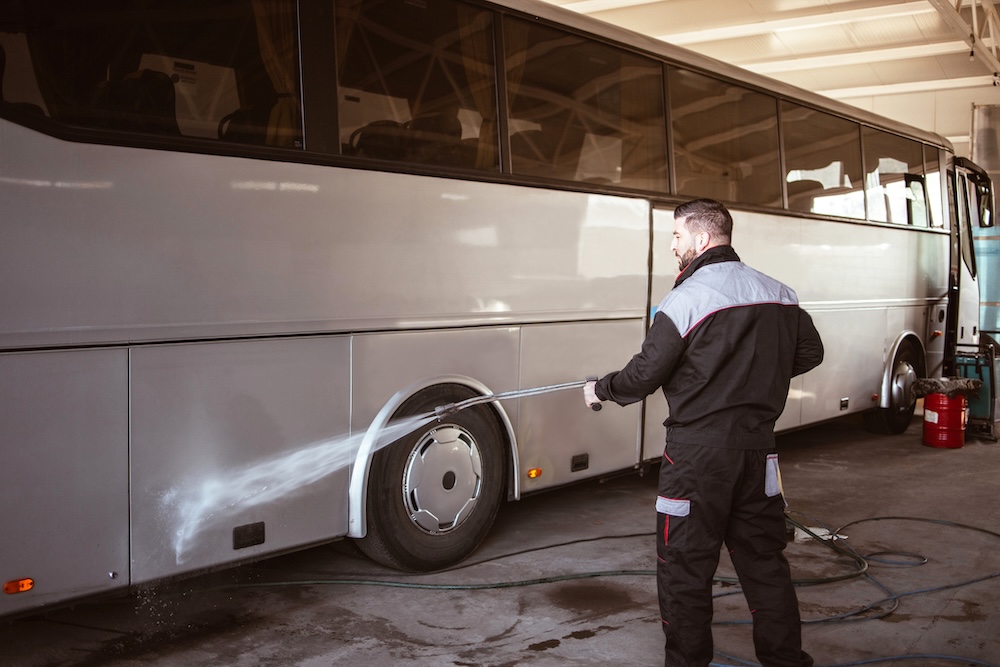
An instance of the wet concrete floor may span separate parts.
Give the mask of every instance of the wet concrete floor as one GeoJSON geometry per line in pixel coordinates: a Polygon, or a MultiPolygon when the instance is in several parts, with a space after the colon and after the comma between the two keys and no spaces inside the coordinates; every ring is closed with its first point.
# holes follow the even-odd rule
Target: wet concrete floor
{"type": "MultiPolygon", "coordinates": [[[[294,667],[389,665],[487,667],[663,664],[654,579],[655,467],[648,476],[633,474],[566,488],[505,505],[487,542],[461,567],[430,575],[406,575],[377,566],[359,555],[347,541],[175,583],[124,598],[88,603],[0,623],[0,664],[9,667],[173,666],[294,667]]],[[[961,449],[944,449],[922,446],[919,418],[902,436],[870,436],[853,417],[780,437],[781,467],[790,517],[819,534],[825,530],[843,537],[833,542],[866,557],[850,557],[801,532],[788,548],[804,620],[804,644],[819,665],[1000,665],[1000,445],[970,438],[961,449]]],[[[716,665],[756,665],[745,603],[723,554],[715,606],[716,665]]]]}

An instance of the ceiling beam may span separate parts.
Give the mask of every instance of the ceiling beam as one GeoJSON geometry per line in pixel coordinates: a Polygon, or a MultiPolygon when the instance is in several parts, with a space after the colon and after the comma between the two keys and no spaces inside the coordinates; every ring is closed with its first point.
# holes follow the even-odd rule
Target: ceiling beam
{"type": "Polygon", "coordinates": [[[757,73],[770,75],[776,73],[811,70],[834,67],[882,62],[886,62],[967,52],[969,48],[965,42],[957,40],[949,42],[942,42],[934,44],[924,44],[873,50],[830,53],[824,55],[799,58],[740,63],[740,67],[757,73]]]}
{"type": "Polygon", "coordinates": [[[960,12],[964,0],[956,0],[955,5],[948,0],[927,0],[968,46],[971,54],[987,66],[994,75],[993,85],[1000,83],[1000,61],[997,56],[995,41],[991,39],[992,47],[986,48],[984,36],[987,31],[991,38],[1000,24],[992,0],[969,0],[973,22],[971,26],[960,12]],[[979,28],[979,9],[984,13],[985,25],[979,28]]]}
{"type": "Polygon", "coordinates": [[[993,77],[986,75],[977,77],[967,77],[938,80],[906,82],[902,83],[859,87],[822,90],[815,90],[818,94],[837,99],[855,98],[930,92],[953,89],[973,89],[988,86],[992,83],[993,77]]]}

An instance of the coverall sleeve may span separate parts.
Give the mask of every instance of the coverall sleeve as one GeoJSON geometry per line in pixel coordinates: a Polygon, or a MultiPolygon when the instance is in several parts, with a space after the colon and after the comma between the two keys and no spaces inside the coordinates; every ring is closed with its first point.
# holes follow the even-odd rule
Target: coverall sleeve
{"type": "Polygon", "coordinates": [[[804,373],[818,366],[824,358],[824,347],[820,336],[809,314],[805,310],[798,308],[798,332],[795,355],[792,370],[793,377],[804,373]]]}
{"type": "Polygon", "coordinates": [[[657,312],[640,350],[622,370],[611,373],[600,379],[595,386],[596,395],[602,400],[610,400],[623,406],[640,401],[666,383],[684,352],[686,344],[671,320],[661,312],[657,312]]]}

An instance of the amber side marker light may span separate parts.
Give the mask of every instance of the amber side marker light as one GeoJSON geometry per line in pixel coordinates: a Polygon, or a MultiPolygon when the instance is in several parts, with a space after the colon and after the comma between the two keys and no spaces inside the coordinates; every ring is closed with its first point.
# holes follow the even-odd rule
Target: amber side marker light
{"type": "Polygon", "coordinates": [[[542,475],[542,469],[538,468],[532,468],[527,471],[527,477],[530,479],[536,479],[542,475]]]}
{"type": "Polygon", "coordinates": [[[10,581],[5,583],[3,589],[5,594],[15,594],[30,591],[34,585],[34,580],[30,578],[24,578],[10,581]]]}

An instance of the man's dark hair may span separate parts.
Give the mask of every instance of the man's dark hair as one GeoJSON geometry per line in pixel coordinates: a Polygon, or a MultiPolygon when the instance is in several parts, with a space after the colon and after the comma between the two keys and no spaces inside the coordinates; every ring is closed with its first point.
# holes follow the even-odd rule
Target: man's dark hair
{"type": "Polygon", "coordinates": [[[732,237],[733,221],[729,212],[723,204],[715,200],[709,199],[696,199],[680,205],[674,210],[674,219],[686,218],[686,228],[693,234],[707,232],[718,241],[729,243],[732,237]]]}

